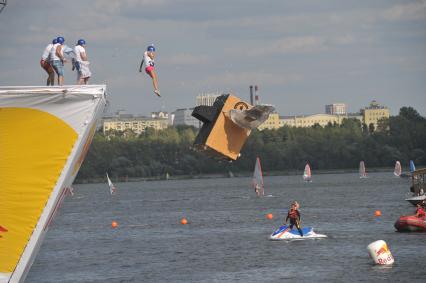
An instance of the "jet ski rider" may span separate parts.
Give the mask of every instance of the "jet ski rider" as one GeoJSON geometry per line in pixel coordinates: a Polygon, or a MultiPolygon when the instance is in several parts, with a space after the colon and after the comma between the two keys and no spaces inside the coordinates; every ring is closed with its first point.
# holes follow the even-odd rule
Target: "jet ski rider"
{"type": "Polygon", "coordinates": [[[301,236],[303,237],[303,232],[300,225],[300,213],[298,209],[299,207],[299,205],[297,201],[294,201],[291,205],[291,207],[289,211],[288,212],[285,222],[286,225],[289,219],[290,221],[290,226],[285,230],[291,230],[295,225],[298,230],[301,236]]]}

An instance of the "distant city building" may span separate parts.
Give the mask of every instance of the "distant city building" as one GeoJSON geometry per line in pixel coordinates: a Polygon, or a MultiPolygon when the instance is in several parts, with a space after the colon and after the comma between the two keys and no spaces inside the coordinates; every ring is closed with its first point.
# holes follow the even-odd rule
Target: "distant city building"
{"type": "Polygon", "coordinates": [[[380,106],[377,101],[373,100],[370,104],[371,105],[360,110],[361,114],[363,118],[363,123],[367,125],[367,127],[370,127],[370,125],[374,125],[374,129],[377,129],[378,121],[383,118],[387,118],[387,120],[390,116],[390,112],[388,108],[384,106],[380,106]]]}
{"type": "Polygon", "coordinates": [[[151,118],[160,118],[167,119],[169,118],[169,114],[167,112],[163,112],[161,111],[159,112],[151,112],[151,118]]]}
{"type": "Polygon", "coordinates": [[[339,115],[319,114],[312,115],[289,116],[280,117],[281,125],[285,125],[291,127],[311,127],[318,124],[323,127],[328,125],[329,123],[334,124],[340,125],[344,119],[349,117],[346,115],[339,115]]]}
{"type": "Polygon", "coordinates": [[[171,113],[168,118],[169,124],[170,125],[174,125],[174,123],[175,113],[171,113]]]}
{"type": "Polygon", "coordinates": [[[325,105],[325,113],[331,115],[346,115],[346,104],[342,103],[332,103],[334,104],[325,105]]]}
{"type": "Polygon", "coordinates": [[[275,112],[270,114],[267,120],[258,127],[259,130],[270,129],[277,129],[283,126],[278,113],[275,112]]]}
{"type": "Polygon", "coordinates": [[[178,109],[174,112],[171,114],[174,115],[173,124],[174,126],[179,125],[184,125],[193,126],[197,128],[200,128],[201,124],[200,125],[201,122],[191,115],[194,109],[195,108],[186,108],[182,109],[178,109]]]}
{"type": "Polygon", "coordinates": [[[199,106],[201,105],[212,106],[214,102],[218,96],[222,95],[221,93],[217,92],[215,93],[203,93],[197,96],[196,99],[196,105],[199,106]]]}
{"type": "Polygon", "coordinates": [[[346,118],[351,119],[355,119],[359,120],[362,125],[363,122],[363,115],[362,117],[361,113],[348,113],[346,118]]]}
{"type": "Polygon", "coordinates": [[[164,112],[152,112],[155,113],[163,113],[160,115],[164,117],[161,117],[157,114],[150,118],[142,116],[134,116],[130,114],[118,112],[113,116],[110,115],[103,118],[103,130],[104,134],[108,134],[108,131],[114,130],[123,132],[127,130],[131,130],[136,134],[140,134],[144,132],[148,127],[157,130],[161,130],[166,129],[169,125],[168,113],[164,112]]]}

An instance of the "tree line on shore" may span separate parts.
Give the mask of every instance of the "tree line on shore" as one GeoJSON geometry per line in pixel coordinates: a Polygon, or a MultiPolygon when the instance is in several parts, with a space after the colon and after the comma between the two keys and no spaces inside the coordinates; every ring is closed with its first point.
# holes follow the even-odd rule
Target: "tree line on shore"
{"type": "Polygon", "coordinates": [[[101,132],[96,133],[87,156],[77,177],[76,182],[82,182],[104,178],[106,172],[114,178],[161,178],[167,174],[171,176],[187,175],[192,176],[207,174],[220,174],[246,172],[252,172],[256,156],[261,157],[263,171],[287,171],[302,170],[307,162],[314,169],[355,169],[362,159],[368,167],[392,167],[397,159],[406,168],[410,159],[417,165],[426,165],[426,119],[411,107],[404,107],[400,109],[399,115],[380,120],[377,129],[361,124],[357,119],[345,119],[341,125],[332,124],[322,127],[318,125],[308,128],[283,127],[275,130],[252,131],[237,161],[231,162],[220,162],[192,149],[192,145],[198,129],[184,126],[172,127],[159,131],[149,128],[142,134],[136,135],[130,131],[122,132],[111,132],[105,135],[101,132]]]}

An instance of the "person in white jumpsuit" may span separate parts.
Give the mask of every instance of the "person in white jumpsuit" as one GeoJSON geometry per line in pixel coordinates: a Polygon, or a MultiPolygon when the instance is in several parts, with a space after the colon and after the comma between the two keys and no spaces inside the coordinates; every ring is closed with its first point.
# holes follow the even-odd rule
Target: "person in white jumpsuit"
{"type": "Polygon", "coordinates": [[[91,72],[89,68],[89,66],[90,62],[88,60],[85,48],[86,42],[84,39],[79,39],[74,49],[75,55],[75,59],[74,66],[77,72],[77,83],[81,85],[82,84],[87,84],[89,79],[91,76],[91,72]]]}

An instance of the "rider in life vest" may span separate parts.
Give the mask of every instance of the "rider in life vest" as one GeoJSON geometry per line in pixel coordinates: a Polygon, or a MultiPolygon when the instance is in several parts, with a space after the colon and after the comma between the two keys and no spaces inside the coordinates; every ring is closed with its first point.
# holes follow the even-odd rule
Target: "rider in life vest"
{"type": "Polygon", "coordinates": [[[417,204],[416,214],[415,216],[420,218],[424,218],[426,215],[425,211],[421,204],[419,204],[421,203],[417,204]]]}
{"type": "Polygon", "coordinates": [[[291,230],[295,225],[301,235],[303,238],[303,232],[300,225],[300,212],[298,211],[299,205],[297,202],[298,201],[294,201],[291,206],[290,210],[288,212],[285,222],[286,225],[289,219],[290,221],[290,225],[288,229],[287,227],[287,230],[291,230]]]}

